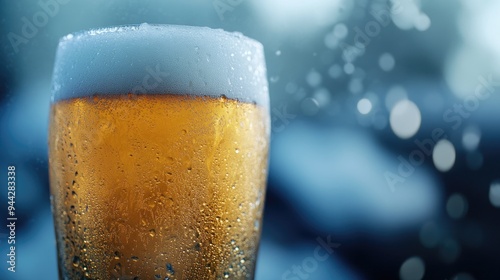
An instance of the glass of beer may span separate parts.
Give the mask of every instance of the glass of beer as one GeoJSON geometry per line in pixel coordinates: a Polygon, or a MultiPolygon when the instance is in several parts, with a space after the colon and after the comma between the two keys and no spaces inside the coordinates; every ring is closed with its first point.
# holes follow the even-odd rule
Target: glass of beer
{"type": "Polygon", "coordinates": [[[59,43],[54,70],[50,121],[49,154],[51,201],[55,223],[60,279],[253,279],[260,234],[267,172],[270,125],[268,88],[263,48],[261,44],[240,34],[198,27],[141,24],[143,25],[107,28],[66,35],[59,43]]]}

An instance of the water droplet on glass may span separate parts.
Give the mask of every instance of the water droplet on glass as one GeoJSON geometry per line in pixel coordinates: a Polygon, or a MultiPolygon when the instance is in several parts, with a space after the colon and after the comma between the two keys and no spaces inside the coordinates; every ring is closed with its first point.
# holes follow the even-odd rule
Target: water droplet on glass
{"type": "Polygon", "coordinates": [[[118,263],[114,266],[114,270],[118,273],[121,273],[121,265],[122,264],[118,263]]]}
{"type": "Polygon", "coordinates": [[[72,260],[72,263],[74,267],[78,267],[80,263],[80,258],[78,256],[74,256],[72,260]]]}
{"type": "Polygon", "coordinates": [[[173,274],[171,275],[175,274],[175,272],[171,263],[167,263],[166,265],[166,269],[168,273],[173,274]]]}

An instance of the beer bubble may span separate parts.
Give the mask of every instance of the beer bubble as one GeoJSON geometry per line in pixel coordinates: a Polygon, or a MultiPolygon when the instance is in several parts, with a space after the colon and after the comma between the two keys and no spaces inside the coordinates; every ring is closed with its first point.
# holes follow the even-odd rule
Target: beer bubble
{"type": "Polygon", "coordinates": [[[225,279],[229,278],[229,274],[230,275],[228,272],[224,272],[224,278],[227,278],[225,279]]]}
{"type": "Polygon", "coordinates": [[[131,259],[132,261],[137,262],[139,259],[140,258],[136,256],[132,256],[131,259]]]}
{"type": "Polygon", "coordinates": [[[259,220],[256,220],[254,223],[254,230],[259,230],[260,226],[260,224],[259,220]]]}
{"type": "Polygon", "coordinates": [[[156,233],[155,229],[151,229],[149,232],[149,234],[152,238],[153,237],[157,234],[156,233]]]}

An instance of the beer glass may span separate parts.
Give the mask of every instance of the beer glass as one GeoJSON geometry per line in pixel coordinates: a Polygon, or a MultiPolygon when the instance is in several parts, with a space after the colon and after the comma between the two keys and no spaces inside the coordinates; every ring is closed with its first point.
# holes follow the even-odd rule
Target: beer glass
{"type": "Polygon", "coordinates": [[[253,279],[260,234],[266,182],[270,125],[268,88],[262,44],[240,34],[199,27],[142,24],[138,25],[100,29],[67,35],[59,42],[53,77],[49,143],[51,203],[55,222],[60,279],[253,279]]]}

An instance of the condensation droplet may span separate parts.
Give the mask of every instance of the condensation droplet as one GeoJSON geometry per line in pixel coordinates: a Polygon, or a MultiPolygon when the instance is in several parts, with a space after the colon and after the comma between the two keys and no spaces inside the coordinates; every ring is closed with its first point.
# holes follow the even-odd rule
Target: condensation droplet
{"type": "Polygon", "coordinates": [[[175,272],[171,263],[167,263],[166,265],[166,269],[168,273],[173,274],[171,275],[175,274],[175,272]]]}

